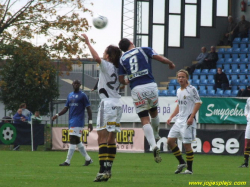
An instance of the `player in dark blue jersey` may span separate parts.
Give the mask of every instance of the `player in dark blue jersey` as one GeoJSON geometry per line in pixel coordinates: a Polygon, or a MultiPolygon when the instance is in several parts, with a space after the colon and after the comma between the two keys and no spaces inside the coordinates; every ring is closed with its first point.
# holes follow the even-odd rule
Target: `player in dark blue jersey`
{"type": "Polygon", "coordinates": [[[161,162],[160,151],[156,144],[155,140],[160,138],[158,133],[160,124],[157,110],[158,104],[158,90],[157,85],[152,74],[151,59],[154,59],[163,63],[164,64],[168,64],[170,69],[174,69],[175,67],[174,63],[168,59],[164,57],[157,54],[152,48],[148,47],[139,47],[135,48],[134,44],[125,38],[119,42],[119,47],[124,53],[120,59],[119,70],[119,80],[121,84],[126,84],[125,75],[128,78],[131,90],[131,94],[136,111],[141,120],[145,136],[151,147],[153,149],[155,161],[158,163],[161,162]],[[151,126],[150,124],[150,120],[149,113],[151,117],[151,126]]]}
{"type": "Polygon", "coordinates": [[[88,128],[90,133],[93,129],[92,124],[92,113],[89,100],[88,99],[85,93],[79,90],[81,84],[79,80],[74,80],[72,84],[73,86],[74,92],[72,92],[68,95],[65,107],[61,112],[52,117],[52,120],[58,119],[56,118],[66,113],[69,108],[69,126],[70,144],[66,160],[65,162],[59,165],[60,166],[70,166],[70,161],[77,146],[80,152],[85,158],[85,162],[84,166],[87,166],[93,162],[93,161],[87,153],[80,139],[84,125],[85,113],[85,108],[87,109],[88,117],[88,128]]]}

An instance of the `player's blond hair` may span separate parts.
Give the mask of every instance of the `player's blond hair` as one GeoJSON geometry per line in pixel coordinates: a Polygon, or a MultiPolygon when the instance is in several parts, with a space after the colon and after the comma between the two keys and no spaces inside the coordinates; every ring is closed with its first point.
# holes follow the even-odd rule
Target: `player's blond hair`
{"type": "Polygon", "coordinates": [[[178,74],[181,73],[187,74],[186,75],[187,79],[187,83],[190,84],[188,80],[189,80],[189,75],[188,71],[184,70],[186,69],[183,69],[179,70],[176,74],[177,79],[178,78],[178,74]]]}

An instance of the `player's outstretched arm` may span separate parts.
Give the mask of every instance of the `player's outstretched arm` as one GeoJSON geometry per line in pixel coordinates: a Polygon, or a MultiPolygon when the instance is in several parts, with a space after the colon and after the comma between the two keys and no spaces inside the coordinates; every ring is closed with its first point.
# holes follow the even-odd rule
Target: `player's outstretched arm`
{"type": "Polygon", "coordinates": [[[85,34],[80,34],[84,37],[85,41],[85,42],[88,47],[90,51],[92,56],[97,63],[100,64],[101,63],[101,59],[98,54],[95,50],[90,43],[87,35],[85,34]]]}
{"type": "Polygon", "coordinates": [[[169,65],[169,69],[174,69],[175,68],[175,64],[170,60],[165,57],[158,55],[154,55],[152,58],[163,63],[164,64],[168,64],[169,65]]]}
{"type": "Polygon", "coordinates": [[[52,121],[53,121],[59,117],[57,116],[60,116],[64,114],[68,111],[68,107],[64,107],[62,111],[52,117],[52,121]]]}
{"type": "Polygon", "coordinates": [[[92,120],[92,111],[90,106],[86,107],[88,115],[88,129],[90,133],[93,129],[92,120]]]}
{"type": "Polygon", "coordinates": [[[179,105],[177,105],[174,111],[170,117],[167,121],[166,123],[169,125],[170,125],[172,118],[176,116],[179,112],[179,105]]]}

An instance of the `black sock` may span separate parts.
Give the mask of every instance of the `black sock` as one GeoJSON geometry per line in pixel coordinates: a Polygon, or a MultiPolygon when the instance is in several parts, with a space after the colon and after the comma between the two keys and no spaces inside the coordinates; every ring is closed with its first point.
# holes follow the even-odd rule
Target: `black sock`
{"type": "Polygon", "coordinates": [[[107,147],[107,151],[108,155],[107,160],[107,170],[110,171],[111,171],[111,170],[113,163],[114,160],[116,155],[116,151],[117,147],[116,149],[116,144],[109,144],[107,147]]]}
{"type": "Polygon", "coordinates": [[[248,165],[249,158],[250,152],[250,147],[247,147],[244,152],[244,163],[248,165]]]}
{"type": "Polygon", "coordinates": [[[185,162],[183,158],[182,157],[181,151],[180,151],[178,146],[176,145],[172,150],[172,152],[178,160],[179,162],[179,164],[184,164],[185,162]]]}
{"type": "Polygon", "coordinates": [[[107,159],[107,154],[108,156],[107,151],[107,145],[106,143],[104,144],[99,144],[99,153],[98,157],[99,155],[99,160],[100,168],[99,173],[103,173],[106,169],[105,167],[105,163],[107,159]]]}
{"type": "Polygon", "coordinates": [[[192,167],[194,156],[193,150],[186,152],[187,167],[188,170],[191,171],[192,171],[192,167]]]}

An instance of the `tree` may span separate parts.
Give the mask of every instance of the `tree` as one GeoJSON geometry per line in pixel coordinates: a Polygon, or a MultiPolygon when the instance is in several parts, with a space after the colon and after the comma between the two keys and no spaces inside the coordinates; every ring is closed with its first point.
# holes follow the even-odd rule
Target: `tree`
{"type": "Polygon", "coordinates": [[[89,30],[89,25],[87,19],[81,16],[85,14],[92,14],[91,10],[85,8],[84,4],[85,0],[10,0],[5,0],[3,4],[0,0],[0,44],[9,44],[16,40],[29,40],[33,38],[37,35],[41,35],[47,37],[46,46],[48,47],[51,58],[59,60],[68,64],[68,68],[71,69],[71,62],[72,58],[78,59],[86,56],[79,45],[81,38],[79,38],[79,34],[89,30]],[[18,7],[17,12],[13,9],[18,7]],[[67,11],[62,13],[62,9],[67,11]]]}
{"type": "Polygon", "coordinates": [[[44,48],[40,47],[35,47],[31,44],[27,42],[23,41],[19,41],[16,45],[11,46],[7,44],[5,52],[12,53],[12,59],[7,59],[5,64],[3,66],[1,73],[1,79],[0,83],[1,89],[0,95],[5,105],[6,109],[11,110],[13,113],[17,111],[21,103],[26,103],[28,107],[33,113],[38,110],[43,114],[47,114],[49,111],[49,104],[53,99],[57,98],[59,94],[57,82],[56,83],[57,70],[50,61],[49,55],[48,51],[44,48]]]}
{"type": "Polygon", "coordinates": [[[26,102],[30,111],[40,110],[43,114],[48,112],[48,102],[58,97],[58,87],[55,81],[57,71],[51,63],[51,60],[58,60],[67,65],[67,69],[71,70],[72,61],[86,56],[79,45],[81,41],[80,33],[88,31],[89,27],[87,19],[81,16],[85,14],[92,15],[92,11],[84,7],[85,0],[10,0],[0,1],[0,58],[6,62],[0,73],[1,77],[0,85],[1,89],[1,96],[7,109],[16,112],[20,103],[26,102]],[[42,35],[47,39],[43,46],[33,46],[30,41],[37,35],[42,35]],[[68,11],[64,12],[58,11],[63,8],[68,11]]]}

